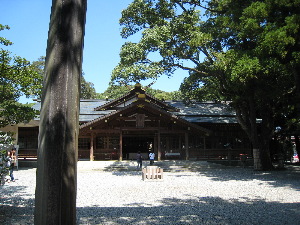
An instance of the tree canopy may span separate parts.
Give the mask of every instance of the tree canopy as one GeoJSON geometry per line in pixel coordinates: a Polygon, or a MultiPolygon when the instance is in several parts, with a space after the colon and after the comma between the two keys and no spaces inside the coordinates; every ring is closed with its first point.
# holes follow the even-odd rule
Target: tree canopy
{"type": "Polygon", "coordinates": [[[93,99],[97,98],[97,94],[95,88],[94,89],[94,84],[91,82],[86,81],[84,77],[84,73],[82,73],[80,83],[81,86],[80,91],[80,98],[83,99],[93,99]]]}
{"type": "Polygon", "coordinates": [[[176,69],[180,68],[189,71],[190,76],[185,79],[181,89],[187,98],[194,98],[200,100],[228,100],[236,110],[239,122],[248,135],[253,145],[256,169],[268,169],[272,167],[270,160],[269,142],[274,133],[275,117],[278,108],[285,104],[290,104],[295,112],[295,118],[299,118],[299,87],[299,61],[300,57],[299,48],[300,5],[298,0],[265,0],[261,1],[251,0],[244,1],[234,0],[186,1],[176,0],[172,1],[164,0],[134,0],[123,12],[120,21],[122,28],[121,35],[125,38],[135,35],[140,35],[139,43],[126,42],[121,49],[120,62],[113,72],[112,80],[116,82],[130,82],[156,78],[162,75],[170,76],[176,69]],[[256,123],[258,118],[262,119],[260,124],[256,123]],[[287,99],[297,99],[298,101],[287,101],[287,99]]]}
{"type": "MultiPolygon", "coordinates": [[[[120,85],[116,85],[112,83],[110,83],[107,89],[102,93],[98,93],[97,96],[98,99],[115,99],[120,97],[129,91],[129,90],[134,88],[134,85],[123,85],[125,84],[120,85]]],[[[180,91],[166,92],[158,89],[154,89],[150,87],[143,87],[146,91],[147,93],[160,100],[181,100],[182,98],[181,92],[180,91]]]]}
{"type": "MultiPolygon", "coordinates": [[[[0,127],[3,127],[9,124],[17,124],[17,123],[29,121],[38,113],[29,106],[31,105],[25,105],[18,102],[20,96],[24,95],[28,97],[31,96],[35,96],[40,94],[42,82],[42,77],[35,70],[32,64],[24,58],[17,56],[12,56],[11,52],[0,47],[0,110],[0,127]]],[[[0,37],[0,45],[5,46],[9,46],[13,43],[3,37],[0,37]]],[[[6,29],[10,29],[9,26],[0,24],[0,31],[6,29]]]]}
{"type": "MultiPolygon", "coordinates": [[[[83,99],[93,99],[97,98],[96,89],[95,91],[94,84],[91,82],[89,82],[85,80],[84,75],[85,75],[84,72],[82,72],[80,82],[80,98],[83,99]]],[[[42,77],[44,76],[45,60],[45,56],[41,56],[38,60],[33,62],[32,64],[34,67],[36,72],[38,72],[42,77]]],[[[38,97],[41,98],[41,96],[38,97]]]]}

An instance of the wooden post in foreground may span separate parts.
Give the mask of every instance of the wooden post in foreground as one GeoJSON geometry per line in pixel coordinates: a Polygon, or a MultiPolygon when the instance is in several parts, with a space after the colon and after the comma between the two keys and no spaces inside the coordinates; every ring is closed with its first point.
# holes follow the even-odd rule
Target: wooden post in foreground
{"type": "Polygon", "coordinates": [[[35,203],[35,216],[34,220],[36,225],[46,225],[50,224],[61,225],[69,225],[76,224],[76,195],[77,183],[78,131],[80,76],[82,72],[82,62],[83,42],[87,0],[52,0],[52,6],[46,56],[46,61],[41,113],[39,136],[38,159],[36,184],[35,203]]]}

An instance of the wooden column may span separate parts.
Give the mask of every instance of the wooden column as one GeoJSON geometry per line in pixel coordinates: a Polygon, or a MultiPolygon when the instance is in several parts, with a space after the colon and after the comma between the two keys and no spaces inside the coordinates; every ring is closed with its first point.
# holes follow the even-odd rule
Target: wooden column
{"type": "MultiPolygon", "coordinates": [[[[204,156],[206,157],[207,156],[206,147],[206,138],[204,136],[203,140],[204,146],[204,156]]],[[[207,158],[209,158],[208,156],[207,158]]]]}
{"type": "Polygon", "coordinates": [[[90,141],[90,161],[94,161],[94,134],[92,131],[90,141]]]}
{"type": "Polygon", "coordinates": [[[36,181],[34,225],[62,224],[75,225],[76,219],[77,168],[78,154],[79,110],[80,77],[82,72],[82,64],[83,42],[85,21],[87,0],[52,0],[52,5],[50,23],[47,46],[45,67],[40,118],[38,155],[36,181]]]}
{"type": "Polygon", "coordinates": [[[185,134],[185,148],[186,160],[189,160],[189,136],[187,131],[185,134]]]}
{"type": "Polygon", "coordinates": [[[158,157],[158,161],[161,161],[161,140],[160,129],[157,134],[157,143],[158,157]]]}
{"type": "Polygon", "coordinates": [[[177,136],[179,141],[178,142],[178,148],[180,151],[181,153],[182,149],[182,138],[181,134],[178,134],[177,136]]]}
{"type": "Polygon", "coordinates": [[[119,149],[119,161],[122,161],[123,157],[122,151],[123,153],[123,147],[122,149],[123,145],[123,134],[122,130],[120,130],[120,134],[119,145],[120,146],[119,149]]]}
{"type": "Polygon", "coordinates": [[[160,126],[160,120],[158,120],[158,126],[159,130],[158,128],[157,139],[157,143],[158,157],[158,161],[161,161],[161,141],[160,126]]]}
{"type": "Polygon", "coordinates": [[[170,152],[170,136],[167,136],[166,139],[166,151],[169,152],[170,152]]]}

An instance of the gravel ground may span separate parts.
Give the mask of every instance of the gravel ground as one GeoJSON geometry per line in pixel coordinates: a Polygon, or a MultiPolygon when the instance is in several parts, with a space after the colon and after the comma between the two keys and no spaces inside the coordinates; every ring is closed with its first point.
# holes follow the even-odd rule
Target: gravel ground
{"type": "MultiPolygon", "coordinates": [[[[111,168],[107,162],[79,162],[78,169],[77,216],[77,224],[104,224],[113,225],[126,224],[130,225],[139,224],[180,224],[184,225],[193,224],[286,224],[296,225],[300,223],[300,167],[289,167],[285,170],[280,171],[262,172],[253,171],[252,168],[228,167],[202,162],[198,162],[192,165],[181,165],[180,169],[175,166],[169,166],[164,173],[164,179],[159,181],[142,181],[141,176],[141,171],[136,171],[133,162],[127,166],[111,168]]],[[[35,180],[36,169],[28,168],[22,168],[15,172],[16,181],[0,187],[0,224],[33,224],[35,180]]]]}

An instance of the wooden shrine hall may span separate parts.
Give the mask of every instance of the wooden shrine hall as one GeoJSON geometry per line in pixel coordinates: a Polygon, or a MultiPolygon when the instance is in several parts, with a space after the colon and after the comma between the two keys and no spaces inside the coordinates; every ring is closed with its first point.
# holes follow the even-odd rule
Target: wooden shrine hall
{"type": "MultiPolygon", "coordinates": [[[[209,126],[204,127],[196,123],[190,122],[186,118],[188,115],[174,105],[159,100],[148,94],[142,88],[140,84],[136,84],[134,88],[122,97],[108,102],[95,108],[94,111],[110,112],[109,113],[86,123],[80,125],[79,154],[79,158],[88,158],[91,160],[125,160],[135,159],[138,150],[143,154],[146,160],[150,151],[154,151],[158,160],[167,159],[196,159],[205,158],[210,155],[207,148],[207,139],[214,133],[209,126]]],[[[214,152],[210,157],[227,157],[228,152],[224,152],[224,147],[222,152],[214,152]]],[[[241,153],[237,151],[236,155],[241,153]]],[[[244,149],[242,153],[246,153],[244,149]]]]}
{"type": "Polygon", "coordinates": [[[80,136],[87,139],[86,141],[90,143],[90,149],[86,153],[83,149],[79,149],[79,155],[81,156],[89,154],[90,160],[97,159],[134,159],[138,151],[145,155],[145,159],[151,150],[157,154],[157,159],[161,160],[162,156],[166,157],[170,156],[189,159],[189,135],[193,134],[203,138],[210,134],[209,130],[189,122],[171,113],[179,110],[156,99],[145,93],[139,84],[127,94],[102,106],[95,108],[96,111],[101,110],[114,110],[110,114],[96,119],[80,126],[80,136]],[[171,148],[170,142],[179,142],[171,148]]]}
{"type": "MultiPolygon", "coordinates": [[[[234,159],[239,157],[240,154],[246,154],[251,157],[252,153],[250,143],[245,133],[237,122],[234,110],[226,103],[204,102],[193,102],[187,105],[181,101],[162,101],[157,99],[150,95],[142,88],[140,84],[136,84],[134,88],[119,98],[112,100],[102,100],[96,99],[80,101],[78,152],[79,160],[134,160],[138,151],[140,151],[146,160],[150,151],[154,151],[157,160],[173,159],[190,160],[234,159]]],[[[15,132],[20,156],[36,156],[38,147],[39,117],[27,124],[20,124],[16,127],[11,128],[15,132]]],[[[37,102],[33,107],[40,111],[41,103],[37,102]]]]}

